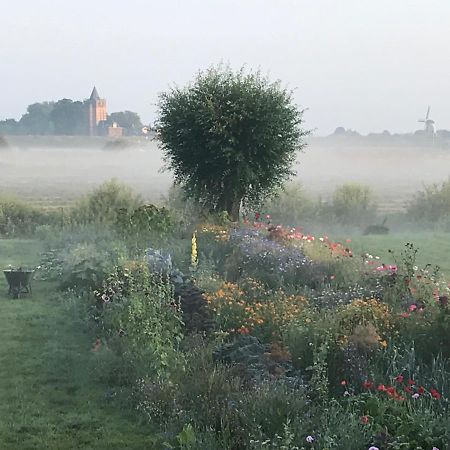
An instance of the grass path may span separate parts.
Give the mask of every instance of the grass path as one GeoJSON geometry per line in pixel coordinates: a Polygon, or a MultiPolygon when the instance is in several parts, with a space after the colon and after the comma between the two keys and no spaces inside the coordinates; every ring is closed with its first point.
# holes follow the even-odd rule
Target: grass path
{"type": "MultiPolygon", "coordinates": [[[[120,409],[118,403],[108,399],[107,386],[102,384],[95,372],[95,354],[90,351],[93,338],[85,332],[76,316],[55,294],[54,286],[49,283],[36,280],[33,284],[33,297],[13,300],[6,296],[7,287],[5,278],[0,274],[0,450],[52,449],[56,450],[85,449],[152,449],[151,429],[139,423],[130,411],[120,409]]],[[[0,268],[9,265],[34,265],[38,262],[39,244],[33,241],[17,240],[0,240],[0,268]]]]}
{"type": "Polygon", "coordinates": [[[417,265],[423,268],[426,264],[439,265],[442,273],[446,279],[450,280],[450,233],[441,233],[421,232],[413,233],[408,233],[383,235],[353,236],[350,246],[356,255],[366,252],[379,256],[383,262],[391,264],[395,262],[393,255],[388,252],[389,249],[393,250],[397,258],[400,258],[402,249],[403,251],[407,242],[413,243],[418,250],[417,259],[417,265]]]}

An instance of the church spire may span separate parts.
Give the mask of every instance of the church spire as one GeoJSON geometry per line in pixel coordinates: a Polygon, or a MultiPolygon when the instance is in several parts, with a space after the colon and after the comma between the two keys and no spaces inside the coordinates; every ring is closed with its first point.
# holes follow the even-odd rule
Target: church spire
{"type": "Polygon", "coordinates": [[[90,98],[91,102],[93,100],[98,100],[100,99],[99,95],[95,86],[94,87],[91,94],[90,98]]]}

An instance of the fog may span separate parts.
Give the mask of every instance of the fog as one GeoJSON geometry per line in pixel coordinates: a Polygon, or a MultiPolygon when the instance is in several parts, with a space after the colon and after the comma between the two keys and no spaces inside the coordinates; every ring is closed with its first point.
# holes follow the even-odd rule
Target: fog
{"type": "MultiPolygon", "coordinates": [[[[9,137],[9,150],[0,151],[0,191],[13,193],[36,204],[60,206],[87,192],[104,181],[115,178],[129,185],[149,201],[159,203],[173,182],[171,172],[160,172],[163,166],[162,155],[155,141],[141,139],[129,140],[129,148],[116,150],[103,149],[107,141],[102,139],[47,137],[9,137]]],[[[299,153],[295,169],[297,173],[296,181],[300,182],[311,196],[327,199],[337,186],[350,182],[358,182],[370,186],[376,197],[380,212],[395,212],[403,209],[407,201],[426,184],[439,183],[450,178],[450,149],[405,145],[380,145],[342,142],[337,139],[325,139],[311,138],[303,152],[299,153]]]]}

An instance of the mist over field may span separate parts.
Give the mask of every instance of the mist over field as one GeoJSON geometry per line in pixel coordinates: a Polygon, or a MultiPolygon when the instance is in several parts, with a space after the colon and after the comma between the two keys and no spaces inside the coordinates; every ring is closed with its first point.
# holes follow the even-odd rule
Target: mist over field
{"type": "MultiPolygon", "coordinates": [[[[104,149],[106,139],[91,139],[55,137],[9,137],[10,148],[0,153],[0,191],[9,192],[37,204],[45,206],[62,206],[107,180],[114,178],[128,185],[141,194],[146,200],[159,203],[172,184],[172,173],[161,170],[164,164],[161,151],[155,141],[143,138],[129,139],[127,147],[118,149],[104,149]]],[[[313,138],[308,138],[308,144],[298,156],[295,168],[297,175],[293,181],[300,182],[309,195],[328,200],[336,187],[346,183],[359,183],[369,186],[374,193],[380,213],[401,211],[413,196],[426,185],[444,182],[450,177],[450,150],[431,146],[386,144],[381,145],[329,138],[313,138]]]]}

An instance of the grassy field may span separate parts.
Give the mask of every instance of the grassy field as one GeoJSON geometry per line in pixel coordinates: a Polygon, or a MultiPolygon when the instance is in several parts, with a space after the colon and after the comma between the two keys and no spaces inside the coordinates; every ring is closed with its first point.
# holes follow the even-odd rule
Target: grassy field
{"type": "MultiPolygon", "coordinates": [[[[11,148],[0,153],[0,192],[13,193],[37,205],[59,207],[65,205],[94,187],[113,177],[129,185],[149,201],[158,202],[172,184],[172,173],[159,171],[163,167],[162,153],[154,140],[131,139],[128,149],[117,151],[101,150],[106,141],[99,138],[26,136],[22,137],[8,137],[11,148]]],[[[296,180],[302,183],[308,193],[313,197],[329,198],[336,186],[349,182],[363,183],[371,187],[382,214],[402,210],[417,190],[423,189],[423,185],[445,181],[450,175],[450,151],[439,148],[426,148],[408,145],[398,146],[343,141],[323,138],[319,139],[310,138],[304,151],[298,155],[298,162],[294,168],[298,175],[296,180]]]]}
{"type": "Polygon", "coordinates": [[[446,279],[450,280],[450,234],[426,232],[415,233],[412,232],[408,233],[383,235],[355,236],[351,237],[351,243],[349,244],[352,249],[354,254],[357,255],[368,252],[374,256],[379,256],[380,260],[388,264],[396,263],[395,259],[400,259],[402,250],[405,250],[405,243],[413,243],[418,250],[417,257],[417,267],[423,267],[427,264],[438,265],[446,279]],[[391,249],[394,253],[388,253],[391,249]]]}
{"type": "MultiPolygon", "coordinates": [[[[93,337],[88,333],[75,312],[66,305],[56,293],[55,286],[50,283],[36,280],[33,284],[34,292],[32,297],[11,300],[6,294],[7,286],[3,274],[0,283],[0,376],[0,449],[5,450],[50,449],[151,449],[151,431],[127,410],[120,410],[118,404],[110,400],[106,386],[101,383],[95,369],[96,354],[91,352],[93,337]]],[[[32,266],[38,264],[39,242],[25,240],[0,240],[0,266],[13,265],[32,266]]]]}

